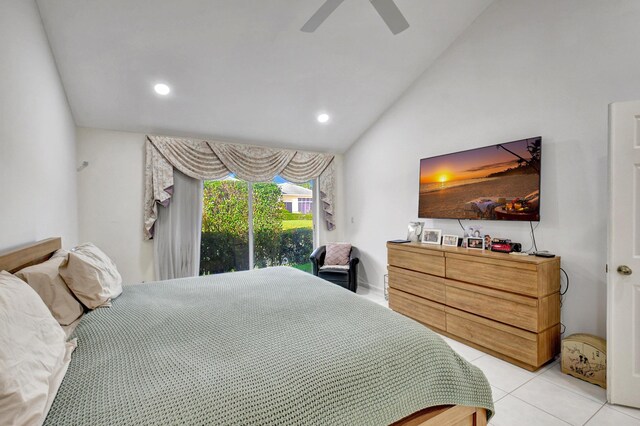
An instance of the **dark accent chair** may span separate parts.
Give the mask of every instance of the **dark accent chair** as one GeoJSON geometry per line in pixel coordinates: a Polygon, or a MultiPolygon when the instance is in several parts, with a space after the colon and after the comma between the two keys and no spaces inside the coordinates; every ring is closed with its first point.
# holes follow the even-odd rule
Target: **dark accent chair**
{"type": "Polygon", "coordinates": [[[324,245],[317,248],[310,256],[313,267],[313,274],[317,276],[347,289],[355,293],[357,289],[357,266],[359,262],[358,254],[358,250],[354,247],[351,248],[349,264],[349,268],[347,269],[330,268],[320,269],[324,264],[326,252],[326,248],[324,245]]]}

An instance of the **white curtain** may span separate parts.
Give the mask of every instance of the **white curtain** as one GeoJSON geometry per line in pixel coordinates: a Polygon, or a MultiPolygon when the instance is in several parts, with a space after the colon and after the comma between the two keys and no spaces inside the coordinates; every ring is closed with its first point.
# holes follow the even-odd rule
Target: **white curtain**
{"type": "Polygon", "coordinates": [[[158,215],[155,227],[154,245],[155,273],[157,280],[162,280],[195,276],[199,276],[203,186],[202,181],[189,177],[174,169],[173,173],[172,202],[166,207],[162,206],[158,207],[158,215]]]}

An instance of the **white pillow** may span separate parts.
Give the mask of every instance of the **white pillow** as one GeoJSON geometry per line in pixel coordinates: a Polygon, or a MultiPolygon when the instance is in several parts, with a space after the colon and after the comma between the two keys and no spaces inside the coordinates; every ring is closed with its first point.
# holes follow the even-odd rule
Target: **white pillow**
{"type": "Polygon", "coordinates": [[[107,303],[122,293],[122,279],[113,261],[103,252],[91,243],[85,243],[70,251],[67,260],[60,267],[59,272],[69,288],[80,301],[89,309],[94,309],[107,303]]]}
{"type": "Polygon", "coordinates": [[[42,299],[47,306],[58,323],[62,325],[69,325],[83,315],[84,309],[80,302],[76,299],[60,275],[59,270],[60,265],[65,262],[68,252],[63,250],[58,250],[52,258],[42,263],[27,267],[15,273],[15,276],[28,283],[30,287],[34,289],[42,299]]]}
{"type": "Polygon", "coordinates": [[[69,364],[76,342],[65,342],[65,334],[40,297],[30,286],[6,271],[0,271],[0,417],[2,424],[13,425],[41,425],[44,421],[69,364]]]}

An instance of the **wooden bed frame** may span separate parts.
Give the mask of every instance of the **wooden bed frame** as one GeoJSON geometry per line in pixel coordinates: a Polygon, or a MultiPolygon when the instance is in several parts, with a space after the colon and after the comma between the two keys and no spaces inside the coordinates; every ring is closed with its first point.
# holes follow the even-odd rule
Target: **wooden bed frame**
{"type": "MultiPolygon", "coordinates": [[[[396,422],[391,426],[487,426],[486,410],[482,408],[456,405],[430,407],[419,411],[396,422]]],[[[25,267],[44,262],[52,256],[55,251],[61,248],[61,238],[56,237],[29,244],[0,254],[0,271],[5,270],[13,273],[25,267]]]]}

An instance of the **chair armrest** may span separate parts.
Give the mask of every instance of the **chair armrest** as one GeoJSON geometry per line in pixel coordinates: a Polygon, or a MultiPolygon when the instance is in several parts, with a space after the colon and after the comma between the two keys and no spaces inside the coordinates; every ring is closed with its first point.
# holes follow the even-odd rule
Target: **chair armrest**
{"type": "Polygon", "coordinates": [[[350,253],[349,266],[349,290],[355,292],[357,291],[358,279],[359,250],[353,247],[350,253]]]}
{"type": "Polygon", "coordinates": [[[350,254],[349,262],[350,268],[354,268],[359,262],[359,253],[358,249],[352,247],[350,254]]]}
{"type": "Polygon", "coordinates": [[[316,248],[312,253],[309,258],[312,262],[313,274],[317,276],[320,267],[323,266],[326,253],[326,246],[323,245],[316,248]]]}

